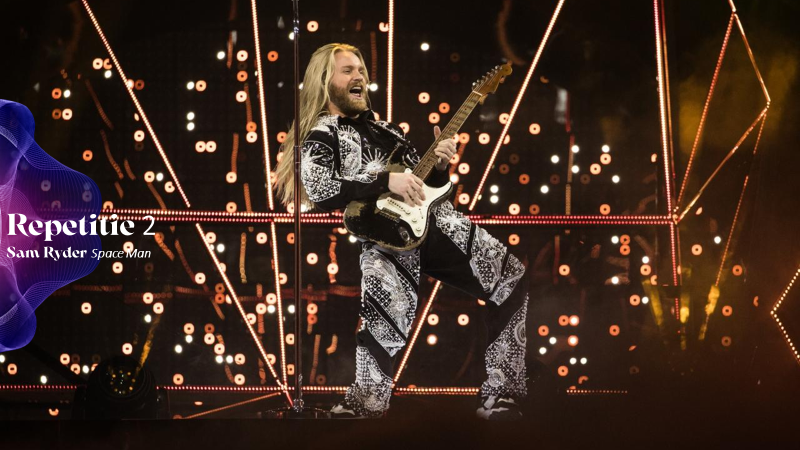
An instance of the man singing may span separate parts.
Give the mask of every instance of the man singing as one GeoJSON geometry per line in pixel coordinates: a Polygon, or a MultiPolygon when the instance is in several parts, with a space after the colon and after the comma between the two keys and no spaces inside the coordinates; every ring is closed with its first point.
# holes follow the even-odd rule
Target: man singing
{"type": "MultiPolygon", "coordinates": [[[[526,396],[526,345],[525,322],[528,298],[526,268],[503,244],[454,209],[446,200],[433,209],[427,238],[419,247],[407,252],[391,251],[369,241],[363,242],[360,263],[362,273],[361,326],[357,338],[355,382],[348,388],[344,400],[330,410],[335,417],[380,417],[388,410],[392,389],[395,357],[406,344],[418,303],[417,294],[420,274],[428,275],[486,302],[489,345],[485,355],[487,378],[480,388],[477,416],[492,420],[513,420],[521,417],[520,400],[526,396]]],[[[301,177],[304,203],[326,211],[342,209],[351,201],[374,199],[387,192],[395,194],[411,205],[421,205],[424,199],[423,180],[410,173],[389,173],[385,167],[390,153],[397,149],[409,167],[414,167],[422,156],[395,124],[376,120],[369,106],[367,87],[369,82],[361,52],[353,46],[333,43],[320,47],[312,56],[304,77],[300,100],[301,177]]],[[[293,125],[283,145],[282,156],[277,168],[279,194],[285,205],[293,200],[293,125]]],[[[440,161],[426,183],[432,186],[443,186],[448,180],[449,161],[455,152],[454,140],[445,138],[434,150],[440,161]]],[[[441,133],[434,128],[435,139],[441,133]]]]}

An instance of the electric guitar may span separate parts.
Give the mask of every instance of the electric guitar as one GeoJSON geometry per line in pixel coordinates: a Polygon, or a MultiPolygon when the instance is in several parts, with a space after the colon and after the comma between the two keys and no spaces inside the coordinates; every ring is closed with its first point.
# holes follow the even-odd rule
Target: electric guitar
{"type": "MultiPolygon", "coordinates": [[[[430,226],[429,214],[432,209],[448,199],[453,189],[452,183],[448,181],[446,185],[439,187],[423,186],[426,199],[421,206],[413,206],[403,201],[402,197],[391,193],[384,194],[375,201],[354,201],[349,203],[344,212],[344,225],[351,234],[395,251],[406,251],[416,248],[424,241],[430,226]]],[[[411,172],[424,182],[435,169],[438,159],[434,151],[440,141],[453,138],[470,114],[478,104],[482,104],[487,96],[495,92],[498,86],[512,71],[510,63],[497,66],[472,85],[473,89],[466,100],[414,168],[408,167],[403,161],[402,155],[395,155],[396,151],[391,154],[386,169],[391,172],[411,172]]]]}

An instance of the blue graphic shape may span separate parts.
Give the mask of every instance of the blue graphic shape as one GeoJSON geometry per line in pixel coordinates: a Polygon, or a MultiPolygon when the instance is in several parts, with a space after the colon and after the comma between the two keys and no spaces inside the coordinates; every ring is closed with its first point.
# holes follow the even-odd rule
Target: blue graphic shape
{"type": "Polygon", "coordinates": [[[15,226],[15,236],[9,233],[9,214],[24,214],[27,219],[25,230],[32,221],[56,221],[63,225],[71,220],[77,222],[85,217],[87,233],[92,222],[89,216],[100,212],[102,203],[99,189],[91,178],[60,163],[45,152],[33,139],[35,124],[32,114],[24,105],[0,99],[0,352],[22,348],[33,338],[36,328],[35,309],[56,290],[91,273],[100,261],[91,257],[93,250],[101,250],[100,236],[75,232],[72,236],[62,233],[52,236],[52,241],[45,241],[45,234],[24,236],[15,226]],[[45,258],[46,247],[61,251],[69,249],[80,251],[86,249],[85,258],[45,258]]]}

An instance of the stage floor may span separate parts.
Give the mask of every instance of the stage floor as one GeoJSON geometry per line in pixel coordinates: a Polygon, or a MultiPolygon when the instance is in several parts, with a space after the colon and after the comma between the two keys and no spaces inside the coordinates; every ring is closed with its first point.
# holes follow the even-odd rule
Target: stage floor
{"type": "MultiPolygon", "coordinates": [[[[387,418],[373,420],[291,420],[257,419],[261,411],[281,405],[278,397],[223,415],[193,420],[142,420],[96,421],[59,419],[53,420],[5,420],[0,423],[1,449],[56,449],[255,448],[334,448],[397,448],[402,447],[529,448],[660,448],[677,445],[683,448],[770,448],[797,444],[796,421],[800,414],[797,394],[774,392],[692,392],[685,390],[646,394],[574,396],[553,396],[531,404],[526,418],[522,422],[502,423],[481,421],[473,416],[475,398],[465,396],[396,396],[387,418]]],[[[327,395],[308,396],[308,404],[328,406],[338,397],[327,395]]]]}

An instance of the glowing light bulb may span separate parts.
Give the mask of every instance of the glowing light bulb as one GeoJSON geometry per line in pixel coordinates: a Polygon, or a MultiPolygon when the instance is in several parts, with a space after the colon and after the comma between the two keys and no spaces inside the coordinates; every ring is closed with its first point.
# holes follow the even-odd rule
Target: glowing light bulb
{"type": "Polygon", "coordinates": [[[575,357],[571,357],[569,361],[571,365],[572,365],[576,364],[577,360],[575,357]]]}
{"type": "Polygon", "coordinates": [[[195,85],[196,84],[192,81],[188,81],[186,86],[188,91],[194,89],[195,85]]]}
{"type": "Polygon", "coordinates": [[[190,335],[186,335],[185,337],[185,341],[188,343],[192,343],[193,339],[194,338],[190,335]]]}
{"type": "Polygon", "coordinates": [[[490,198],[490,202],[494,204],[498,203],[499,199],[500,198],[496,195],[492,195],[490,198]]]}
{"type": "Polygon", "coordinates": [[[215,359],[218,364],[222,364],[224,361],[224,357],[223,359],[222,355],[217,355],[215,358],[215,359]]]}
{"type": "Polygon", "coordinates": [[[642,263],[644,264],[648,264],[650,260],[648,256],[644,256],[643,258],[642,256],[642,263]]]}
{"type": "Polygon", "coordinates": [[[588,361],[586,357],[582,357],[580,360],[580,363],[583,365],[585,365],[587,362],[588,361]]]}
{"type": "Polygon", "coordinates": [[[720,244],[722,242],[722,238],[719,236],[715,236],[714,241],[716,244],[720,244]]]}
{"type": "Polygon", "coordinates": [[[619,284],[619,278],[617,276],[613,276],[611,280],[612,284],[616,285],[619,284]]]}
{"type": "Polygon", "coordinates": [[[572,173],[577,174],[579,171],[579,166],[575,165],[573,165],[571,169],[572,173]]]}
{"type": "Polygon", "coordinates": [[[377,91],[378,87],[378,84],[374,82],[371,82],[369,85],[369,90],[373,92],[377,91]]]}
{"type": "Polygon", "coordinates": [[[177,344],[174,349],[176,353],[180,354],[182,351],[183,350],[181,345],[179,344],[177,344]]]}
{"type": "Polygon", "coordinates": [[[552,163],[556,164],[557,163],[561,160],[560,159],[558,155],[552,155],[550,159],[552,163]]]}
{"type": "Polygon", "coordinates": [[[217,59],[220,60],[224,59],[225,55],[225,52],[223,51],[218,51],[216,55],[217,59]]]}
{"type": "Polygon", "coordinates": [[[646,296],[645,296],[641,298],[641,302],[644,304],[650,303],[649,302],[649,298],[646,296]]]}
{"type": "Polygon", "coordinates": [[[276,309],[275,305],[268,305],[267,308],[268,313],[270,314],[274,314],[276,310],[276,309]]]}
{"type": "Polygon", "coordinates": [[[295,311],[295,305],[291,304],[287,306],[287,309],[288,313],[293,314],[295,311]]]}
{"type": "Polygon", "coordinates": [[[216,247],[217,252],[221,253],[225,251],[225,247],[223,243],[219,243],[216,247]]]}
{"type": "Polygon", "coordinates": [[[157,173],[156,176],[156,180],[160,182],[161,180],[162,182],[164,177],[163,173],[157,173]]]}
{"type": "Polygon", "coordinates": [[[47,376],[43,375],[40,378],[40,380],[42,384],[46,384],[48,380],[47,376]]]}
{"type": "Polygon", "coordinates": [[[578,145],[574,145],[571,147],[571,151],[574,153],[578,153],[579,151],[579,147],[578,145]]]}
{"type": "Polygon", "coordinates": [[[150,314],[146,314],[144,317],[144,321],[147,323],[151,323],[152,319],[151,315],[150,314]]]}
{"type": "Polygon", "coordinates": [[[545,347],[540,347],[539,352],[542,355],[546,354],[547,350],[545,347]]]}
{"type": "Polygon", "coordinates": [[[555,345],[557,341],[557,338],[555,337],[550,337],[549,342],[551,345],[555,345]]]}
{"type": "Polygon", "coordinates": [[[112,74],[111,70],[106,70],[104,73],[104,77],[107,79],[111,78],[112,74]]]}
{"type": "Polygon", "coordinates": [[[63,96],[66,98],[69,98],[71,95],[71,91],[68,89],[63,92],[63,96]]]}
{"type": "Polygon", "coordinates": [[[607,153],[611,152],[610,151],[610,147],[607,145],[603,145],[602,148],[602,152],[607,153]]]}
{"type": "Polygon", "coordinates": [[[543,194],[547,194],[549,191],[549,187],[546,185],[542,185],[540,188],[540,190],[543,194]]]}
{"type": "Polygon", "coordinates": [[[615,244],[619,243],[619,237],[617,236],[612,236],[611,240],[613,244],[615,244]]]}
{"type": "Polygon", "coordinates": [[[424,51],[428,51],[430,49],[430,45],[428,43],[424,42],[420,45],[421,50],[424,51]]]}
{"type": "Polygon", "coordinates": [[[192,122],[188,122],[190,123],[187,123],[187,130],[190,131],[194,130],[195,126],[196,125],[192,122]]]}
{"type": "Polygon", "coordinates": [[[616,184],[619,183],[620,179],[621,178],[617,175],[613,175],[612,178],[612,182],[616,184]]]}
{"type": "Polygon", "coordinates": [[[227,355],[225,358],[225,362],[228,364],[234,363],[233,362],[233,357],[231,355],[227,355]]]}
{"type": "Polygon", "coordinates": [[[187,120],[191,121],[194,120],[195,116],[195,114],[194,112],[191,112],[187,113],[187,120]]]}
{"type": "Polygon", "coordinates": [[[500,188],[496,185],[492,185],[490,188],[490,192],[494,194],[498,193],[499,189],[500,188]]]}

